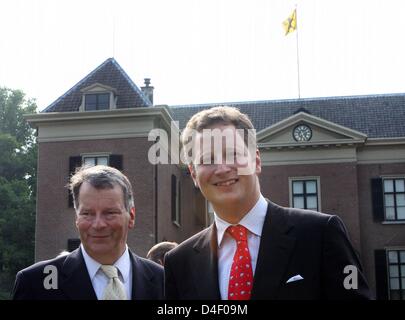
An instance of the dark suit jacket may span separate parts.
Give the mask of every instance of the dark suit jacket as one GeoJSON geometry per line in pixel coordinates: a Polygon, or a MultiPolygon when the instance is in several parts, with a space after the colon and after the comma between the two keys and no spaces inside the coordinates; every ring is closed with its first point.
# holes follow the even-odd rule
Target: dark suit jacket
{"type": "MultiPolygon", "coordinates": [[[[339,217],[324,214],[312,211],[281,207],[268,200],[268,208],[262,232],[261,239],[252,292],[251,299],[280,299],[284,300],[325,299],[367,299],[372,298],[358,258],[348,238],[344,224],[339,217]],[[357,267],[358,289],[345,290],[344,280],[350,273],[344,274],[344,268],[349,264],[357,267]],[[287,283],[287,279],[299,275],[305,279],[287,283]]],[[[217,236],[214,224],[184,242],[167,254],[165,260],[165,291],[166,299],[200,299],[215,300],[220,299],[218,279],[217,250],[217,236]]]]}
{"type": "MultiPolygon", "coordinates": [[[[85,262],[80,247],[68,255],[55,258],[51,260],[39,262],[17,273],[16,279],[12,295],[13,300],[97,300],[97,298],[90,279],[85,262]],[[58,274],[57,289],[45,289],[44,284],[44,280],[48,273],[44,273],[44,268],[48,265],[52,265],[57,268],[58,274]]],[[[151,261],[142,258],[129,251],[132,265],[132,300],[154,300],[163,298],[164,272],[161,266],[151,261]]]]}

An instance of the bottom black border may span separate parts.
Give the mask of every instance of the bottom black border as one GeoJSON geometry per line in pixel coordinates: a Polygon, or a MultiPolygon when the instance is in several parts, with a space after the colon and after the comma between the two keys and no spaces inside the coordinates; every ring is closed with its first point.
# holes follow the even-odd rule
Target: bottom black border
{"type": "Polygon", "coordinates": [[[277,319],[303,317],[308,317],[312,320],[317,318],[324,319],[330,316],[335,318],[351,320],[353,316],[362,318],[369,315],[374,317],[380,315],[386,317],[397,312],[404,312],[405,302],[395,301],[366,301],[362,302],[318,301],[260,301],[234,302],[224,301],[220,302],[200,301],[78,301],[0,301],[0,307],[3,312],[10,312],[14,316],[23,315],[25,319],[46,318],[53,318],[60,316],[74,319],[91,316],[93,320],[95,316],[119,318],[130,315],[136,318],[157,320],[162,319],[185,319],[189,320],[200,319],[210,320],[221,319],[277,319]]]}

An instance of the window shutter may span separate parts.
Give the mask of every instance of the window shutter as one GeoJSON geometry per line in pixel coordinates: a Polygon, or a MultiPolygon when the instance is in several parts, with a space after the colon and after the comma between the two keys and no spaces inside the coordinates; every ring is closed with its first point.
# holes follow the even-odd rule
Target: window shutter
{"type": "Polygon", "coordinates": [[[176,190],[177,181],[177,177],[174,175],[172,175],[171,178],[171,215],[172,221],[176,221],[176,200],[177,194],[176,196],[177,188],[176,190]]]}
{"type": "Polygon", "coordinates": [[[388,284],[387,277],[388,279],[387,271],[386,250],[382,249],[378,250],[374,250],[375,261],[375,265],[376,287],[376,296],[378,300],[388,300],[388,284]]]}
{"type": "Polygon", "coordinates": [[[177,210],[176,214],[178,221],[179,224],[181,224],[181,187],[180,180],[178,181],[176,181],[176,210],[177,210]],[[177,213],[178,211],[178,215],[177,213]]]}
{"type": "Polygon", "coordinates": [[[114,154],[109,156],[109,166],[113,167],[121,171],[123,170],[123,156],[121,155],[114,155],[114,154]]]}
{"type": "Polygon", "coordinates": [[[373,212],[373,217],[375,222],[379,222],[384,221],[384,215],[383,196],[382,179],[380,178],[375,178],[371,179],[372,198],[373,212]]]}
{"type": "Polygon", "coordinates": [[[79,247],[81,242],[80,239],[76,238],[72,238],[74,239],[68,239],[67,251],[71,252],[75,250],[79,247]]]}
{"type": "MultiPolygon", "coordinates": [[[[80,156],[73,156],[69,158],[69,172],[68,176],[70,180],[71,175],[75,173],[76,168],[81,166],[82,164],[82,157],[80,156]]],[[[69,189],[68,192],[68,207],[71,208],[73,207],[73,197],[69,189]]]]}

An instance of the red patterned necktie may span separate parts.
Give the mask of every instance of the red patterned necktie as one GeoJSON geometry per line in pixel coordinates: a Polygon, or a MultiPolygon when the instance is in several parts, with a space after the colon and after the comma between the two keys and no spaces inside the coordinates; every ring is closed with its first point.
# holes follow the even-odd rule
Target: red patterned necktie
{"type": "Polygon", "coordinates": [[[250,255],[247,240],[247,229],[240,225],[228,227],[227,232],[235,239],[237,246],[232,265],[230,274],[228,290],[228,300],[249,300],[251,295],[251,291],[253,284],[253,274],[250,255]]]}

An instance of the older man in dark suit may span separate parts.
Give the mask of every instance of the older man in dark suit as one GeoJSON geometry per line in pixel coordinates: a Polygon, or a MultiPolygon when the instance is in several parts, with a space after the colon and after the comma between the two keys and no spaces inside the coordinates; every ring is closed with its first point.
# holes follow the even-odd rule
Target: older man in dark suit
{"type": "Polygon", "coordinates": [[[339,217],[306,210],[281,207],[264,198],[261,193],[258,176],[261,171],[261,161],[259,152],[256,148],[255,134],[250,119],[235,108],[217,107],[197,113],[189,121],[183,133],[182,140],[192,179],[207,200],[211,202],[215,212],[213,224],[184,242],[167,254],[165,262],[165,293],[167,299],[247,300],[252,299],[370,299],[371,295],[358,258],[348,238],[344,224],[339,217]]]}
{"type": "Polygon", "coordinates": [[[13,299],[48,300],[63,300],[67,299],[80,300],[154,300],[163,298],[163,269],[160,265],[140,257],[133,253],[126,244],[128,231],[134,227],[135,211],[132,189],[130,182],[121,172],[113,168],[105,166],[82,167],[71,179],[70,187],[72,191],[76,213],[76,225],[79,231],[82,244],[78,249],[67,255],[61,255],[54,259],[37,263],[17,273],[13,294],[13,299]]]}

